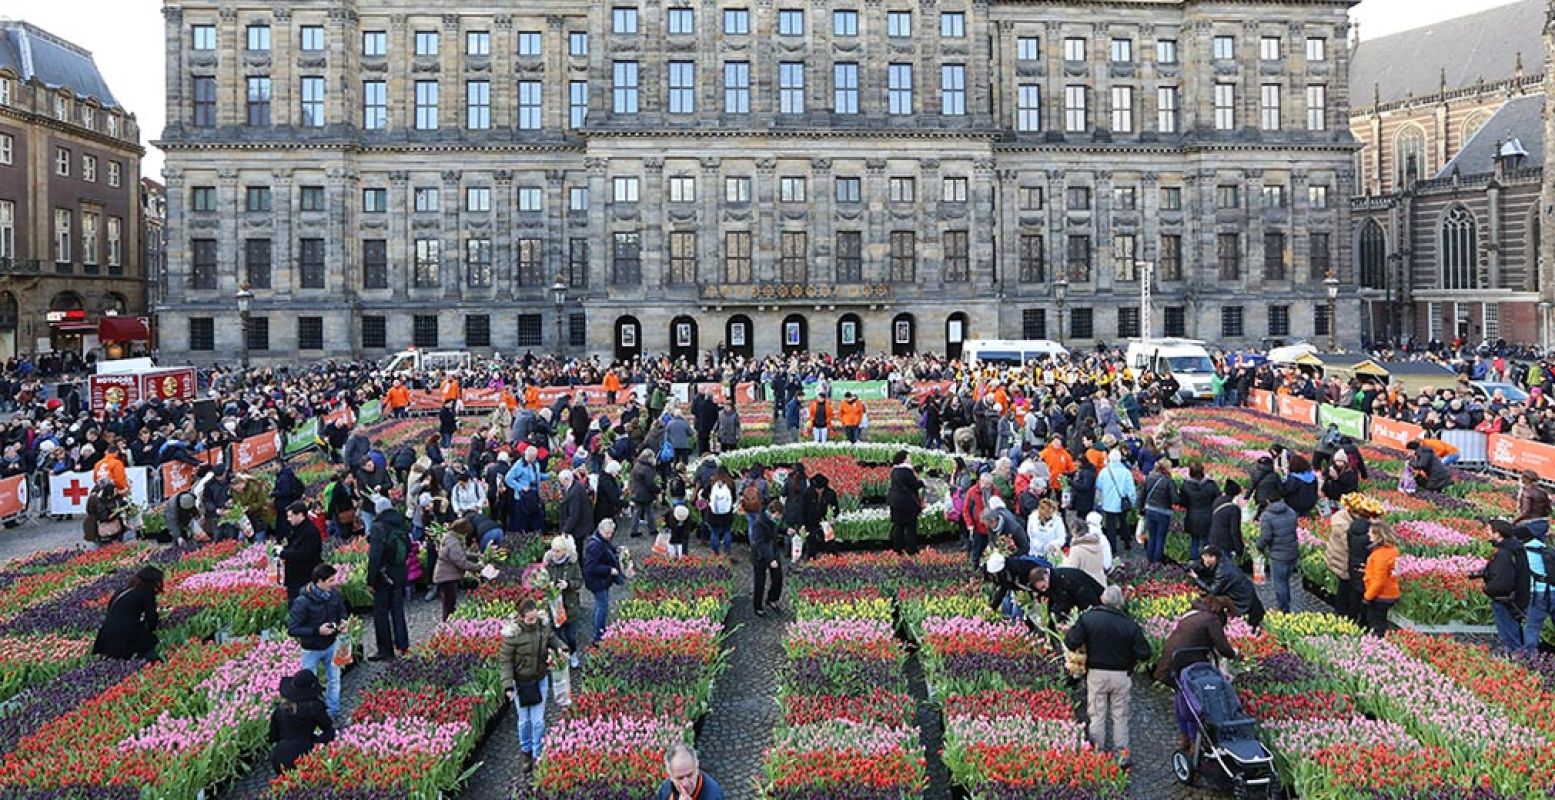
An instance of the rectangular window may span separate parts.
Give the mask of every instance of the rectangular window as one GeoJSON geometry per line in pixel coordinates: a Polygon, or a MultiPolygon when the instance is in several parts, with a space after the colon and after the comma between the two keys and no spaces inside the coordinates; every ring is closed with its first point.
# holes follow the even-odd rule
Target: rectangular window
{"type": "Polygon", "coordinates": [[[1290,307],[1286,305],[1275,305],[1268,308],[1268,336],[1273,337],[1284,337],[1290,335],[1290,307]]]}
{"type": "Polygon", "coordinates": [[[749,35],[749,9],[725,9],[723,13],[723,27],[725,35],[749,35]]]}
{"type": "Polygon", "coordinates": [[[800,9],[781,9],[778,13],[778,34],[782,36],[804,36],[804,11],[800,9]]]}
{"type": "Polygon", "coordinates": [[[913,77],[911,64],[893,63],[888,66],[888,113],[892,115],[909,115],[913,113],[913,77]]]}
{"type": "Polygon", "coordinates": [[[574,130],[582,128],[586,121],[589,102],[589,85],[587,81],[570,81],[569,86],[569,125],[574,130]]]}
{"type": "Polygon", "coordinates": [[[634,114],[638,112],[639,91],[638,86],[638,61],[614,61],[613,66],[613,80],[612,89],[613,111],[618,114],[634,114]]]}
{"type": "Polygon", "coordinates": [[[435,81],[416,81],[414,89],[415,93],[415,129],[420,130],[436,130],[439,126],[439,84],[435,81]]]}
{"type": "Polygon", "coordinates": [[[541,314],[528,313],[517,315],[517,342],[519,347],[534,348],[543,346],[543,319],[541,314]]]}
{"type": "Polygon", "coordinates": [[[786,283],[801,284],[808,282],[807,234],[802,231],[782,231],[780,237],[779,266],[781,280],[786,283]]]}
{"type": "Polygon", "coordinates": [[[639,199],[639,179],[634,176],[620,176],[612,179],[612,203],[636,203],[639,199]]]}
{"type": "Polygon", "coordinates": [[[97,157],[90,155],[83,155],[82,160],[82,180],[88,182],[96,182],[97,172],[97,157]]]}
{"type": "Polygon", "coordinates": [[[1128,187],[1115,187],[1112,196],[1114,210],[1127,210],[1131,211],[1137,209],[1137,192],[1135,187],[1130,186],[1128,187]]]}
{"type": "Polygon", "coordinates": [[[1285,187],[1281,185],[1266,185],[1261,188],[1261,204],[1264,209],[1278,209],[1286,207],[1286,200],[1285,187]]]}
{"type": "Polygon", "coordinates": [[[1264,259],[1264,279],[1270,281],[1284,281],[1287,276],[1286,266],[1287,262],[1285,250],[1286,241],[1284,233],[1268,232],[1263,235],[1264,259]]]}
{"type": "Polygon", "coordinates": [[[304,186],[299,189],[300,210],[306,212],[321,212],[325,210],[325,191],[323,186],[304,186]]]}
{"type": "Polygon", "coordinates": [[[1018,187],[1019,206],[1021,210],[1041,210],[1044,205],[1044,189],[1040,186],[1023,186],[1018,187]]]}
{"type": "Polygon", "coordinates": [[[839,37],[856,37],[858,33],[858,12],[854,10],[834,10],[833,15],[833,35],[839,37]]]}
{"type": "Polygon", "coordinates": [[[362,195],[362,209],[364,213],[382,213],[387,211],[387,190],[383,188],[365,188],[362,195]]]}
{"type": "Polygon", "coordinates": [[[1178,63],[1178,44],[1176,40],[1166,39],[1156,41],[1156,60],[1158,64],[1165,65],[1174,65],[1178,63]]]}
{"type": "Polygon", "coordinates": [[[694,203],[696,199],[696,178],[692,176],[671,176],[669,180],[669,203],[694,203]]]}
{"type": "Polygon", "coordinates": [[[325,88],[324,77],[309,76],[301,78],[300,97],[300,124],[304,127],[323,127],[325,123],[324,100],[325,88]]]}
{"type": "Polygon", "coordinates": [[[1039,84],[1023,84],[1018,87],[1017,104],[1017,130],[1024,132],[1036,132],[1042,130],[1041,102],[1041,88],[1039,84]]]}
{"type": "Polygon", "coordinates": [[[493,283],[492,254],[492,244],[489,238],[471,238],[466,240],[465,265],[467,283],[470,288],[490,288],[493,283]]]}
{"type": "Polygon", "coordinates": [[[612,268],[612,283],[619,285],[637,285],[641,283],[640,253],[640,234],[636,232],[616,232],[613,237],[612,268]]]}
{"type": "Polygon", "coordinates": [[[1216,130],[1233,130],[1236,124],[1235,111],[1235,85],[1227,83],[1216,83],[1214,89],[1214,122],[1216,130]]]}
{"type": "Polygon", "coordinates": [[[217,239],[193,239],[191,243],[191,290],[215,290],[217,285],[217,239]]]}
{"type": "Polygon", "coordinates": [[[113,161],[108,163],[108,186],[116,188],[120,187],[122,182],[122,167],[120,162],[113,161]]]}
{"type": "Polygon", "coordinates": [[[587,32],[579,31],[571,31],[568,36],[568,48],[569,56],[576,57],[584,57],[588,55],[589,51],[589,40],[587,32]]]}
{"type": "Polygon", "coordinates": [[[373,315],[375,316],[362,316],[361,321],[361,337],[363,347],[367,349],[384,349],[387,345],[387,332],[386,317],[373,315]]]}
{"type": "Polygon", "coordinates": [[[438,316],[434,314],[413,315],[412,343],[417,348],[434,348],[438,346],[439,337],[438,316]]]}
{"type": "Polygon", "coordinates": [[[1237,185],[1220,185],[1216,187],[1216,209],[1235,209],[1239,207],[1239,193],[1237,185]]]}
{"type": "Polygon", "coordinates": [[[1267,131],[1278,131],[1281,127],[1281,97],[1280,84],[1262,84],[1260,94],[1260,129],[1267,131]]]}
{"type": "Polygon", "coordinates": [[[1023,339],[1047,339],[1046,309],[1022,309],[1022,321],[1023,339]]]}
{"type": "Polygon", "coordinates": [[[1119,234],[1113,236],[1113,250],[1114,274],[1117,280],[1127,282],[1139,281],[1139,276],[1137,256],[1137,238],[1132,234],[1119,234]]]}
{"type": "Polygon", "coordinates": [[[1079,339],[1094,339],[1094,320],[1093,309],[1086,307],[1076,307],[1070,313],[1070,338],[1079,339]]]}
{"type": "Polygon", "coordinates": [[[569,188],[569,210],[576,212],[587,211],[589,207],[589,190],[587,186],[575,186],[569,188]]]}
{"type": "Polygon", "coordinates": [[[726,282],[740,284],[752,282],[751,246],[751,234],[747,231],[731,231],[724,234],[724,277],[726,282]]]}
{"type": "Polygon", "coordinates": [[[1326,39],[1319,37],[1310,37],[1306,39],[1306,60],[1310,62],[1321,62],[1326,60],[1326,39]]]}
{"type": "Polygon", "coordinates": [[[911,22],[912,16],[910,11],[888,11],[887,16],[887,36],[893,38],[910,38],[912,34],[912,26],[911,22]]]}
{"type": "Polygon", "coordinates": [[[210,317],[190,317],[188,321],[188,330],[190,349],[194,351],[215,351],[215,319],[210,317]]]}
{"type": "Polygon", "coordinates": [[[1167,306],[1164,310],[1164,330],[1165,336],[1183,338],[1187,335],[1185,306],[1167,306]]]}
{"type": "Polygon", "coordinates": [[[486,314],[467,314],[465,318],[465,347],[470,348],[485,348],[491,346],[490,316],[486,314]]]}
{"type": "Polygon", "coordinates": [[[1182,191],[1181,187],[1170,186],[1172,187],[1162,187],[1160,191],[1160,204],[1161,210],[1170,211],[1178,211],[1182,210],[1182,191]]]}
{"type": "Polygon", "coordinates": [[[805,107],[805,79],[804,64],[800,62],[784,62],[779,65],[779,113],[790,114],[803,114],[805,107]]]}
{"type": "Polygon", "coordinates": [[[802,203],[807,202],[807,186],[805,177],[789,176],[782,176],[779,180],[779,201],[786,203],[802,203]]]}
{"type": "Polygon", "coordinates": [[[1132,63],[1133,59],[1132,46],[1132,40],[1124,38],[1113,38],[1111,41],[1111,47],[1110,54],[1112,63],[1117,64],[1125,64],[1132,63]]]}
{"type": "Polygon", "coordinates": [[[966,114],[966,65],[948,64],[941,66],[942,115],[951,116],[961,116],[966,114]]]}
{"type": "Polygon", "coordinates": [[[1046,281],[1045,268],[1045,246],[1043,237],[1039,234],[1021,234],[1019,240],[1019,251],[1018,258],[1019,280],[1023,283],[1041,283],[1046,281]]]}
{"type": "MultiPolygon", "coordinates": [[[[542,86],[540,81],[519,81],[518,86],[518,128],[522,130],[539,130],[541,126],[541,112],[542,86]]],[[[487,114],[489,126],[489,105],[487,114]]]]}
{"type": "Polygon", "coordinates": [[[1111,112],[1111,130],[1115,133],[1131,133],[1133,129],[1133,90],[1128,87],[1112,87],[1111,92],[1112,107],[1111,112]]]}
{"type": "Polygon", "coordinates": [[[1067,210],[1075,211],[1090,210],[1091,206],[1091,192],[1088,187],[1078,186],[1065,188],[1065,206],[1067,210]]]}
{"type": "Polygon", "coordinates": [[[890,235],[890,248],[889,252],[891,281],[897,283],[914,283],[916,278],[916,234],[912,231],[893,231],[890,235]]]}
{"type": "Polygon", "coordinates": [[[1329,275],[1332,270],[1330,243],[1330,234],[1325,232],[1309,234],[1309,274],[1312,280],[1320,280],[1329,275]]]}
{"type": "Polygon", "coordinates": [[[1026,36],[1017,38],[1017,61],[1033,62],[1041,60],[1040,37],[1026,36]]]}
{"type": "Polygon", "coordinates": [[[518,189],[517,197],[518,201],[518,211],[533,213],[542,211],[542,189],[538,186],[523,186],[518,189]]]}
{"type": "Polygon", "coordinates": [[[944,177],[942,181],[942,202],[949,203],[967,203],[969,179],[963,177],[944,177]]]}
{"type": "Polygon", "coordinates": [[[0,200],[0,259],[10,260],[15,258],[15,229],[16,221],[15,202],[8,200],[0,200]]]}
{"type": "Polygon", "coordinates": [[[387,104],[386,81],[364,81],[363,86],[363,128],[369,130],[381,130],[387,127],[387,104]]]}
{"type": "Polygon", "coordinates": [[[889,182],[889,200],[893,203],[910,203],[915,202],[915,179],[911,177],[890,177],[889,182]]]}
{"type": "Polygon", "coordinates": [[[1182,244],[1181,236],[1177,234],[1161,234],[1160,239],[1159,264],[1158,276],[1161,281],[1182,281],[1182,244]]]}
{"type": "Polygon", "coordinates": [[[1326,97],[1326,85],[1308,85],[1306,89],[1306,126],[1308,131],[1323,131],[1327,129],[1326,114],[1327,110],[1326,97]]]}
{"type": "Polygon", "coordinates": [[[944,232],[944,281],[949,282],[965,282],[970,281],[969,235],[966,230],[944,232]]]}
{"type": "Polygon", "coordinates": [[[1315,210],[1322,209],[1326,209],[1329,207],[1328,198],[1328,186],[1320,184],[1308,185],[1308,207],[1315,210]]]}
{"type": "Polygon", "coordinates": [[[81,237],[82,247],[82,262],[88,274],[96,274],[99,261],[99,236],[100,214],[93,212],[83,212],[81,237]]]}
{"type": "Polygon", "coordinates": [[[1239,235],[1235,233],[1222,233],[1217,235],[1217,259],[1219,279],[1223,281],[1235,281],[1240,279],[1240,248],[1239,235]]]}
{"type": "Polygon", "coordinates": [[[858,114],[859,89],[858,64],[843,62],[834,64],[834,113],[841,114],[858,114]]]}
{"type": "Polygon", "coordinates": [[[838,283],[859,283],[863,280],[862,257],[862,234],[857,231],[843,231],[837,233],[836,248],[836,279],[838,283]]]}
{"type": "Polygon", "coordinates": [[[313,317],[298,317],[297,322],[297,338],[299,350],[315,351],[324,349],[323,317],[313,317]]]}
{"type": "Polygon", "coordinates": [[[320,238],[307,238],[301,240],[299,254],[300,289],[326,289],[325,252],[325,241],[320,238]]]}
{"type": "Polygon", "coordinates": [[[420,288],[441,286],[440,276],[441,270],[441,240],[428,238],[414,240],[415,259],[413,281],[414,286],[420,288]]]}
{"type": "Polygon", "coordinates": [[[570,238],[568,244],[567,265],[568,283],[571,288],[587,288],[589,281],[589,240],[585,238],[570,238]]]}
{"type": "Polygon", "coordinates": [[[1270,36],[1264,36],[1260,38],[1260,60],[1265,61],[1279,61],[1281,58],[1281,41],[1278,37],[1270,36]]]}
{"type": "Polygon", "coordinates": [[[1164,86],[1157,89],[1157,130],[1161,133],[1176,133],[1178,129],[1178,89],[1174,86],[1164,86]]]}
{"type": "Polygon", "coordinates": [[[363,288],[368,290],[388,288],[388,275],[387,244],[386,240],[363,240],[363,288]]]}
{"type": "Polygon", "coordinates": [[[273,247],[271,239],[256,239],[244,240],[244,281],[250,288],[267,289],[272,288],[273,263],[273,247]]]}
{"type": "Polygon", "coordinates": [[[940,17],[941,38],[965,38],[965,15],[961,12],[941,12],[940,17]]]}
{"type": "Polygon", "coordinates": [[[1136,306],[1123,306],[1118,308],[1116,334],[1119,339],[1137,338],[1141,336],[1141,325],[1140,308],[1136,306]]]}
{"type": "Polygon", "coordinates": [[[387,45],[387,33],[383,31],[364,31],[362,42],[362,55],[368,57],[381,57],[386,55],[387,45]]]}
{"type": "Polygon", "coordinates": [[[198,24],[191,27],[191,49],[198,51],[212,51],[216,49],[217,34],[216,25],[198,24]]]}
{"type": "Polygon", "coordinates": [[[214,127],[216,123],[216,79],[212,77],[193,77],[192,82],[193,111],[192,122],[193,127],[206,128],[214,127]]]}
{"type": "Polygon", "coordinates": [[[727,177],[725,181],[725,200],[729,203],[750,203],[752,180],[748,177],[727,177]]]}
{"type": "Polygon", "coordinates": [[[586,346],[587,332],[587,318],[585,312],[572,312],[567,316],[569,347],[582,348],[586,346]]]}
{"type": "Polygon", "coordinates": [[[667,12],[667,30],[670,35],[686,35],[693,34],[695,29],[694,20],[694,9],[688,8],[670,8],[667,12]]]}
{"type": "Polygon", "coordinates": [[[325,50],[325,32],[323,26],[301,26],[299,33],[299,40],[300,50],[304,52],[317,52],[325,50]]]}
{"type": "MultiPolygon", "coordinates": [[[[1320,303],[1314,306],[1313,311],[1313,330],[1314,336],[1325,336],[1329,335],[1329,327],[1330,321],[1328,305],[1320,303]]],[[[1495,308],[1494,304],[1489,304],[1485,308],[1495,308]]]]}
{"type": "Polygon", "coordinates": [[[1231,36],[1215,36],[1212,45],[1212,55],[1215,60],[1233,60],[1235,57],[1235,38],[1231,36]]]}
{"type": "Polygon", "coordinates": [[[1085,132],[1087,126],[1087,87],[1075,85],[1065,86],[1065,131],[1075,133],[1085,132]]]}
{"type": "Polygon", "coordinates": [[[522,31],[516,34],[517,54],[520,57],[530,58],[542,56],[542,34],[538,31],[522,31]]]}
{"type": "Polygon", "coordinates": [[[270,212],[272,205],[272,195],[270,187],[251,186],[246,188],[245,196],[245,210],[251,212],[270,212]]]}
{"type": "Polygon", "coordinates": [[[466,98],[467,120],[466,127],[470,130],[488,130],[491,126],[491,101],[490,82],[483,80],[466,82],[466,98]]]}
{"type": "Polygon", "coordinates": [[[750,83],[749,62],[731,61],[724,64],[724,112],[731,114],[745,114],[750,112],[750,83]]]}
{"type": "Polygon", "coordinates": [[[836,177],[835,182],[835,200],[839,203],[859,203],[861,199],[861,179],[857,177],[836,177]]]}
{"type": "Polygon", "coordinates": [[[247,50],[252,51],[269,51],[271,47],[271,28],[267,25],[250,25],[246,27],[247,41],[247,50]]]}
{"type": "Polygon", "coordinates": [[[697,281],[696,233],[691,231],[672,231],[669,235],[669,264],[668,285],[692,285],[697,281]]]}
{"type": "Polygon", "coordinates": [[[1086,61],[1086,39],[1079,37],[1069,37],[1064,39],[1064,61],[1071,63],[1080,63],[1086,61]]]}
{"type": "Polygon", "coordinates": [[[440,190],[435,187],[422,187],[413,189],[413,207],[416,212],[436,212],[440,210],[440,190]]]}
{"type": "Polygon", "coordinates": [[[612,11],[612,34],[636,34],[638,30],[638,10],[633,7],[614,7],[612,11]]]}
{"type": "Polygon", "coordinates": [[[1066,243],[1066,264],[1067,280],[1081,282],[1089,282],[1091,274],[1091,237],[1087,235],[1068,235],[1066,243]]]}
{"type": "Polygon", "coordinates": [[[689,61],[669,62],[669,114],[690,114],[695,112],[695,90],[694,63],[689,61]]]}
{"type": "Polygon", "coordinates": [[[491,191],[489,187],[467,187],[465,193],[465,210],[469,212],[482,213],[491,211],[491,191]]]}
{"type": "Polygon", "coordinates": [[[435,56],[439,54],[439,33],[435,31],[415,31],[414,36],[414,55],[419,56],[435,56]]]}
{"type": "MultiPolygon", "coordinates": [[[[490,38],[490,33],[486,31],[467,31],[466,36],[466,55],[480,57],[491,55],[490,38]]],[[[533,55],[538,54],[538,33],[532,32],[522,32],[517,35],[518,39],[519,55],[533,55]],[[527,37],[533,37],[534,52],[525,53],[527,37]]]]}
{"type": "Polygon", "coordinates": [[[1239,338],[1244,335],[1243,318],[1243,308],[1239,306],[1229,306],[1221,308],[1221,336],[1231,338],[1239,338]]]}
{"type": "Polygon", "coordinates": [[[247,93],[246,98],[247,122],[248,126],[267,126],[271,124],[271,81],[269,77],[258,76],[247,78],[247,93]]]}

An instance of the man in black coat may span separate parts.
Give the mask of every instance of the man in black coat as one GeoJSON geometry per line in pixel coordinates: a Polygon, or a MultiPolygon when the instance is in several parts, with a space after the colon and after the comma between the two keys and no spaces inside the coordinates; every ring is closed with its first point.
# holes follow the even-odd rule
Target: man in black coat
{"type": "Polygon", "coordinates": [[[705,453],[711,452],[711,444],[712,432],[717,423],[720,412],[719,406],[704,392],[699,392],[692,403],[692,412],[698,444],[698,453],[705,453]]]}
{"type": "Polygon", "coordinates": [[[1235,502],[1241,494],[1241,488],[1235,481],[1227,480],[1224,485],[1224,492],[1215,501],[1211,515],[1208,544],[1228,556],[1234,561],[1239,561],[1246,553],[1241,527],[1242,521],[1242,508],[1235,502]]]}
{"type": "Polygon", "coordinates": [[[1484,570],[1469,576],[1484,580],[1484,593],[1490,599],[1493,617],[1502,645],[1509,651],[1515,653],[1523,648],[1522,626],[1531,596],[1531,571],[1525,546],[1516,533],[1517,527],[1505,519],[1491,520],[1489,525],[1494,551],[1484,570]]]}
{"type": "Polygon", "coordinates": [[[1256,589],[1250,578],[1229,558],[1212,544],[1200,554],[1200,566],[1194,568],[1195,583],[1209,596],[1228,596],[1235,604],[1238,615],[1245,617],[1250,625],[1257,629],[1264,617],[1265,609],[1257,595],[1256,589]]]}
{"type": "Polygon", "coordinates": [[[314,672],[320,664],[326,667],[326,705],[329,716],[337,716],[340,711],[340,669],[334,658],[340,626],[348,617],[343,599],[337,589],[337,571],[333,565],[320,563],[309,573],[309,581],[298,596],[289,604],[287,634],[298,641],[303,651],[301,668],[314,672]]]}
{"type": "Polygon", "coordinates": [[[409,650],[409,639],[404,607],[408,579],[407,560],[410,547],[409,524],[388,498],[380,497],[376,502],[376,515],[369,538],[369,554],[367,582],[373,593],[374,624],[377,650],[369,661],[386,661],[409,650]]]}
{"type": "Polygon", "coordinates": [[[164,579],[162,571],[156,567],[148,566],[139,570],[131,580],[130,585],[113,596],[109,602],[105,618],[96,635],[92,652],[109,658],[124,659],[138,658],[150,661],[161,661],[157,649],[159,642],[156,632],[159,622],[157,596],[162,592],[164,579]]]}
{"type": "Polygon", "coordinates": [[[1101,601],[1103,587],[1086,572],[1078,568],[1064,567],[1045,569],[1038,567],[1031,570],[1027,578],[1029,585],[1036,595],[1047,598],[1050,619],[1060,622],[1068,618],[1072,611],[1089,609],[1101,601]]]}
{"type": "Polygon", "coordinates": [[[308,517],[306,503],[298,501],[288,507],[284,514],[284,525],[279,535],[284,543],[279,553],[284,565],[283,583],[286,588],[288,605],[292,603],[305,586],[313,579],[314,568],[322,563],[322,542],[315,524],[308,517]]]}
{"type": "MultiPolygon", "coordinates": [[[[1132,681],[1130,675],[1137,665],[1149,659],[1152,651],[1142,627],[1123,611],[1124,596],[1120,587],[1110,586],[1102,592],[1101,603],[1084,612],[1065,635],[1065,646],[1071,650],[1085,649],[1089,737],[1097,750],[1107,750],[1106,726],[1110,716],[1112,726],[1113,750],[1127,754],[1129,750],[1129,717],[1132,681]]],[[[1126,768],[1129,764],[1126,754],[1120,764],[1126,768]]]]}
{"type": "Polygon", "coordinates": [[[1205,477],[1203,466],[1197,462],[1189,466],[1189,478],[1181,484],[1179,491],[1181,505],[1185,508],[1184,527],[1190,538],[1189,554],[1191,559],[1196,560],[1202,548],[1209,540],[1213,513],[1220,495],[1220,487],[1211,479],[1205,477]]]}
{"type": "Polygon", "coordinates": [[[580,552],[593,532],[595,523],[592,505],[585,480],[580,480],[572,470],[562,470],[557,477],[562,490],[562,496],[559,508],[559,527],[561,532],[572,537],[580,552]]]}

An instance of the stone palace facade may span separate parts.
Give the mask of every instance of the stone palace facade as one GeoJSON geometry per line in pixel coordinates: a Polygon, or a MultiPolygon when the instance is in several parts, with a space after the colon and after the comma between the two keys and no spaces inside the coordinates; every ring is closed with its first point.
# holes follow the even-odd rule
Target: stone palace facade
{"type": "Polygon", "coordinates": [[[245,285],[254,295],[246,345],[256,361],[385,354],[407,347],[628,355],[728,348],[736,352],[957,350],[969,338],[1054,338],[1079,347],[1145,334],[1193,336],[1228,346],[1329,336],[1325,274],[1341,280],[1338,337],[1357,341],[1349,217],[1355,146],[1349,127],[1347,0],[1269,2],[893,0],[638,0],[511,3],[307,0],[285,4],[170,0],[167,4],[167,292],[159,308],[162,353],[199,362],[233,358],[244,344],[235,295],[245,285]],[[1141,280],[1153,274],[1149,330],[1141,318],[1141,280]]]}

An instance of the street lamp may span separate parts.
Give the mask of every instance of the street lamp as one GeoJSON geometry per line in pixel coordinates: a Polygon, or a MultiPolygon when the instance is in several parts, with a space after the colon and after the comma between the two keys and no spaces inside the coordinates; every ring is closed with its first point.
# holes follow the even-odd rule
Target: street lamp
{"type": "Polygon", "coordinates": [[[235,295],[240,321],[240,336],[242,340],[241,353],[241,367],[246,371],[250,365],[250,352],[248,335],[249,329],[251,303],[254,296],[253,292],[248,289],[247,285],[242,285],[235,295]]]}
{"type": "Polygon", "coordinates": [[[567,297],[567,283],[564,276],[558,272],[551,287],[552,297],[555,308],[556,341],[558,353],[565,358],[565,342],[563,336],[563,313],[567,297]]]}
{"type": "Polygon", "coordinates": [[[1331,270],[1322,282],[1328,299],[1328,319],[1329,351],[1334,353],[1337,349],[1336,341],[1337,323],[1336,308],[1340,286],[1340,282],[1331,270]]]}
{"type": "Polygon", "coordinates": [[[1555,344],[1555,322],[1551,317],[1552,301],[1545,300],[1538,303],[1539,313],[1539,326],[1542,340],[1541,344],[1544,350],[1548,352],[1555,344]]]}
{"type": "Polygon", "coordinates": [[[1061,274],[1053,283],[1053,290],[1057,306],[1058,316],[1058,336],[1059,342],[1062,346],[1065,340],[1064,317],[1064,308],[1067,298],[1069,283],[1066,275],[1061,274]]]}

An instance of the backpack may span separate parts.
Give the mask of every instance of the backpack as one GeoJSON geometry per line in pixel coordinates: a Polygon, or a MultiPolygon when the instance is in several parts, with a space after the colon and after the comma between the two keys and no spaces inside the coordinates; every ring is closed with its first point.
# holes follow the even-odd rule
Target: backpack
{"type": "Polygon", "coordinates": [[[1525,546],[1525,552],[1529,567],[1533,592],[1550,591],[1552,587],[1550,585],[1548,550],[1544,543],[1532,538],[1525,546]],[[1539,588],[1542,583],[1544,588],[1539,588]]]}
{"type": "Polygon", "coordinates": [[[722,483],[715,483],[709,490],[709,512],[716,515],[723,515],[732,513],[734,504],[733,492],[731,488],[722,483]]]}
{"type": "Polygon", "coordinates": [[[946,506],[945,515],[947,521],[955,523],[960,523],[963,517],[965,500],[964,491],[959,488],[951,490],[949,497],[949,501],[946,506]]]}
{"type": "Polygon", "coordinates": [[[674,460],[675,456],[675,452],[666,435],[659,449],[657,455],[657,462],[661,464],[668,463],[674,460]]]}
{"type": "Polygon", "coordinates": [[[761,489],[755,481],[747,484],[742,493],[740,504],[742,511],[751,514],[759,513],[762,509],[764,504],[761,489]]]}

